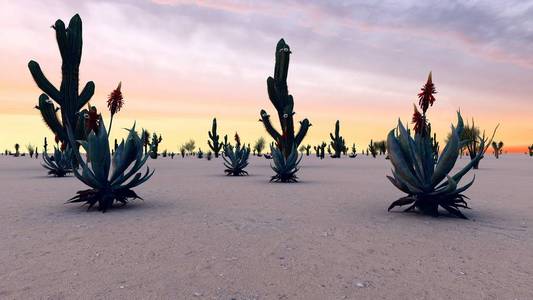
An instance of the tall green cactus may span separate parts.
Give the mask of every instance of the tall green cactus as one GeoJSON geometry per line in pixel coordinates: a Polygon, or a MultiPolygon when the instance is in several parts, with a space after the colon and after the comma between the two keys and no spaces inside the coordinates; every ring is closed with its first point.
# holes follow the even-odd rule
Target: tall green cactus
{"type": "Polygon", "coordinates": [[[62,20],[57,20],[52,27],[56,33],[56,38],[62,60],[62,81],[59,89],[54,86],[46,77],[43,73],[38,63],[32,60],[28,63],[28,67],[35,82],[40,89],[44,92],[39,98],[39,104],[37,107],[40,111],[44,121],[62,143],[66,144],[68,140],[67,136],[66,125],[69,124],[73,127],[73,131],[77,133],[84,132],[78,126],[83,126],[83,114],[78,113],[91,98],[94,94],[95,86],[92,81],[88,82],[80,93],[79,90],[79,66],[81,61],[82,51],[82,21],[79,15],[75,14],[71,19],[67,28],[62,20]],[[60,109],[62,122],[58,119],[56,112],[60,109]],[[51,99],[60,107],[56,108],[51,99]]]}
{"type": "MultiPolygon", "coordinates": [[[[212,130],[208,132],[209,137],[208,144],[211,149],[214,153],[215,157],[217,158],[219,157],[219,153],[222,149],[224,145],[223,144],[219,142],[219,136],[217,132],[217,121],[215,117],[212,122],[212,130]]],[[[227,135],[226,137],[226,143],[227,141],[227,135]]]]}
{"type": "Polygon", "coordinates": [[[331,132],[330,135],[331,140],[330,144],[334,151],[334,154],[330,157],[335,158],[340,158],[342,153],[344,152],[346,147],[344,138],[339,134],[340,130],[340,123],[338,119],[335,124],[335,134],[334,136],[331,132]]]}
{"type": "Polygon", "coordinates": [[[264,110],[260,110],[261,121],[265,127],[266,131],[270,134],[287,160],[293,149],[298,147],[304,138],[311,124],[307,118],[300,122],[301,126],[297,134],[295,135],[293,119],[294,112],[293,110],[294,104],[293,97],[288,92],[287,79],[289,64],[289,60],[291,52],[289,47],[282,38],[276,46],[275,59],[275,64],[274,77],[268,77],[267,82],[268,94],[271,101],[277,111],[281,126],[281,134],[273,127],[270,119],[270,115],[264,110]]]}

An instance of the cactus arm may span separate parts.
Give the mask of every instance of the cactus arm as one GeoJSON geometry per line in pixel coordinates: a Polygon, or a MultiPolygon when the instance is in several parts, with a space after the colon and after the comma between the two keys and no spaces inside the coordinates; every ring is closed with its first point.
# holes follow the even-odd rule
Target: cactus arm
{"type": "Polygon", "coordinates": [[[32,60],[28,63],[28,67],[33,78],[38,87],[51,98],[59,105],[61,105],[61,100],[60,93],[46,77],[43,73],[38,63],[32,60]]]}
{"type": "Polygon", "coordinates": [[[305,119],[299,123],[301,124],[297,134],[295,137],[295,143],[296,147],[299,146],[305,137],[310,126],[312,126],[308,119],[305,119]]]}
{"type": "Polygon", "coordinates": [[[94,95],[95,89],[95,85],[93,81],[89,81],[82,90],[79,96],[78,103],[78,110],[82,109],[89,101],[92,97],[94,95]]]}
{"type": "Polygon", "coordinates": [[[263,124],[268,133],[269,133],[276,142],[280,140],[281,138],[281,136],[277,130],[273,127],[271,122],[270,119],[270,115],[263,110],[261,110],[261,121],[263,124]]]}

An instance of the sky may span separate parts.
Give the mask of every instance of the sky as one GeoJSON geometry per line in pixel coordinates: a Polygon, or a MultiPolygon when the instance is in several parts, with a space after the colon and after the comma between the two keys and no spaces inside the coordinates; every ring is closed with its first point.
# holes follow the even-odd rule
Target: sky
{"type": "Polygon", "coordinates": [[[366,147],[371,139],[382,141],[399,120],[410,121],[417,94],[431,71],[438,93],[437,100],[427,114],[440,141],[450,132],[450,125],[456,122],[456,112],[459,108],[466,119],[474,118],[480,128],[489,131],[501,123],[495,139],[504,141],[507,150],[523,152],[533,141],[533,1],[523,0],[495,1],[420,1],[402,0],[346,1],[312,1],[154,0],[110,1],[0,0],[0,149],[12,149],[15,143],[42,146],[43,137],[53,138],[34,107],[41,92],[35,85],[27,68],[28,60],[37,60],[50,80],[59,87],[61,63],[52,25],[57,18],[66,22],[78,12],[83,20],[84,49],[80,72],[80,86],[91,79],[96,85],[96,92],[90,103],[102,112],[107,123],[109,119],[106,103],[107,96],[121,80],[125,100],[123,109],[114,117],[112,139],[126,137],[126,131],[120,130],[133,124],[162,134],[161,150],[177,151],[180,145],[192,137],[205,152],[212,118],[217,117],[220,136],[227,134],[231,138],[237,131],[243,141],[253,143],[260,136],[271,139],[258,121],[260,109],[266,109],[277,126],[276,112],[267,96],[266,77],[273,75],[275,44],[283,37],[292,50],[288,80],[289,90],[295,100],[295,123],[307,117],[313,124],[303,144],[313,144],[328,140],[337,119],[341,121],[341,134],[350,146],[355,143],[359,151],[366,147]]]}

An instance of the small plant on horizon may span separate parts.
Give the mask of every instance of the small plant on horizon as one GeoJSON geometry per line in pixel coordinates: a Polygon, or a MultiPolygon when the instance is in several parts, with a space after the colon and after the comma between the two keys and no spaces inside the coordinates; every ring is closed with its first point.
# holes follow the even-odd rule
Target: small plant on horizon
{"type": "Polygon", "coordinates": [[[213,155],[214,154],[210,151],[208,151],[206,155],[206,159],[209,161],[212,159],[213,155]]]}
{"type": "Polygon", "coordinates": [[[123,97],[121,90],[121,83],[120,81],[116,89],[112,91],[110,95],[108,96],[107,105],[110,112],[110,121],[109,126],[108,135],[110,135],[113,122],[114,115],[119,112],[123,105],[124,100],[123,97]]]}
{"type": "Polygon", "coordinates": [[[288,158],[286,159],[282,152],[277,148],[271,145],[271,151],[274,164],[270,166],[276,174],[270,178],[270,182],[294,183],[298,181],[298,177],[296,175],[299,169],[298,166],[303,156],[299,156],[297,151],[294,146],[288,158]]]}
{"type": "Polygon", "coordinates": [[[62,151],[58,147],[54,147],[54,152],[52,158],[45,152],[43,152],[43,158],[44,164],[41,165],[48,170],[48,175],[53,175],[57,177],[63,177],[67,175],[72,172],[73,168],[72,167],[73,155],[72,150],[70,147],[62,151]]]}
{"type": "Polygon", "coordinates": [[[183,148],[187,151],[189,155],[193,155],[193,153],[196,147],[195,142],[193,139],[188,140],[183,146],[183,148]]]}
{"type": "Polygon", "coordinates": [[[161,155],[162,155],[162,157],[166,158],[168,156],[168,152],[166,148],[165,151],[164,149],[161,155]]]}
{"type": "Polygon", "coordinates": [[[244,170],[248,165],[248,160],[250,152],[248,148],[241,144],[240,138],[238,134],[235,134],[235,139],[236,143],[235,147],[230,144],[224,145],[224,151],[223,155],[224,165],[226,168],[224,171],[227,176],[239,176],[248,175],[248,172],[244,170]]]}
{"type": "MultiPolygon", "coordinates": [[[[340,158],[342,153],[344,152],[346,147],[344,138],[340,135],[340,123],[338,119],[335,124],[335,135],[332,134],[334,133],[330,133],[331,142],[330,143],[332,149],[333,147],[334,153],[330,156],[333,158],[340,158]]],[[[328,153],[329,151],[329,146],[328,148],[328,153]]]]}
{"type": "Polygon", "coordinates": [[[14,156],[17,157],[21,156],[20,155],[19,148],[20,150],[20,146],[17,142],[14,146],[15,150],[14,156]]]}
{"type": "Polygon", "coordinates": [[[31,159],[32,157],[33,159],[33,155],[34,155],[36,150],[35,145],[34,147],[31,143],[27,145],[26,148],[31,159]]]}
{"type": "MultiPolygon", "coordinates": [[[[214,153],[215,158],[219,158],[219,154],[222,149],[224,145],[224,144],[220,143],[219,140],[219,136],[217,132],[217,121],[215,117],[212,122],[212,130],[207,132],[210,140],[208,140],[208,145],[214,153]]],[[[227,135],[225,138],[227,139],[227,135]]]]}
{"type": "Polygon", "coordinates": [[[182,158],[184,158],[186,154],[186,150],[184,145],[182,145],[179,150],[182,158]]]}
{"type": "Polygon", "coordinates": [[[157,159],[158,155],[158,147],[159,145],[162,141],[162,137],[161,135],[157,136],[158,135],[154,132],[152,135],[152,138],[150,144],[150,152],[149,154],[150,158],[155,159],[157,159]]]}
{"type": "Polygon", "coordinates": [[[491,145],[493,149],[496,159],[499,159],[499,154],[500,156],[503,152],[503,149],[504,143],[501,141],[497,143],[496,141],[493,141],[491,145]]]}
{"type": "Polygon", "coordinates": [[[533,144],[530,146],[528,146],[528,153],[530,157],[533,157],[533,144]]]}
{"type": "Polygon", "coordinates": [[[198,159],[202,159],[203,157],[203,152],[200,147],[199,150],[196,155],[198,159]]]}
{"type": "MultiPolygon", "coordinates": [[[[431,135],[431,127],[426,116],[426,111],[436,101],[434,96],[436,92],[430,72],[427,81],[418,95],[419,103],[422,113],[419,112],[416,106],[412,120],[414,124],[414,139],[399,119],[397,127],[389,132],[387,140],[387,147],[390,160],[393,166],[392,177],[387,175],[392,184],[407,195],[393,202],[389,207],[388,211],[397,206],[410,205],[405,211],[412,211],[416,209],[433,216],[439,216],[439,207],[443,208],[451,214],[458,217],[467,219],[459,208],[468,208],[466,197],[462,193],[468,189],[473,183],[475,178],[463,187],[458,188],[458,184],[462,177],[483,157],[483,151],[478,152],[477,156],[453,176],[449,175],[455,164],[458,157],[461,143],[460,137],[465,127],[460,112],[457,113],[458,120],[456,128],[452,125],[451,136],[437,162],[435,161],[431,135]]],[[[478,137],[481,149],[486,149],[484,144],[492,142],[492,137],[489,141],[484,137],[478,137]]]]}
{"type": "Polygon", "coordinates": [[[262,137],[260,137],[255,143],[253,148],[257,155],[257,156],[261,156],[262,155],[262,151],[264,150],[266,143],[265,139],[262,137]]]}
{"type": "Polygon", "coordinates": [[[376,157],[378,153],[377,149],[373,141],[371,139],[370,144],[369,143],[366,155],[369,156],[367,155],[371,154],[373,158],[377,158],[376,157]]]}
{"type": "Polygon", "coordinates": [[[351,158],[355,158],[357,156],[356,147],[355,143],[354,142],[351,148],[351,152],[349,156],[351,158]]]}
{"type": "Polygon", "coordinates": [[[286,160],[291,155],[293,148],[297,149],[303,140],[308,130],[311,125],[308,119],[301,120],[299,132],[295,134],[293,116],[294,101],[292,96],[288,91],[287,80],[291,50],[284,40],[280,39],[276,46],[275,55],[275,60],[274,77],[268,77],[267,84],[268,95],[278,114],[281,127],[281,133],[273,127],[269,115],[265,110],[261,110],[260,114],[261,120],[266,130],[271,136],[275,142],[277,148],[282,152],[286,160]]]}

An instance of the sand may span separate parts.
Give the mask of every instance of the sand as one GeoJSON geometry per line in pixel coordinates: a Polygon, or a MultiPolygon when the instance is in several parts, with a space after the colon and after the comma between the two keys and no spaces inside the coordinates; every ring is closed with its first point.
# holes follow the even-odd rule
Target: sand
{"type": "Polygon", "coordinates": [[[0,157],[0,299],[533,299],[533,159],[522,155],[505,155],[499,161],[489,156],[481,161],[481,169],[476,171],[476,184],[467,192],[472,210],[466,211],[470,221],[447,217],[434,218],[416,214],[387,212],[387,205],[403,195],[384,178],[390,171],[390,161],[365,157],[318,160],[312,156],[303,160],[299,184],[268,184],[271,173],[268,160],[253,158],[246,177],[225,177],[221,160],[176,159],[162,158],[147,163],[157,171],[153,179],[135,191],[146,200],[103,214],[96,211],[88,212],[77,204],[63,203],[84,185],[73,177],[61,178],[48,177],[38,161],[27,158],[0,157]]]}

